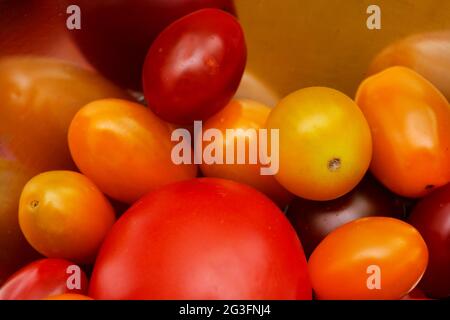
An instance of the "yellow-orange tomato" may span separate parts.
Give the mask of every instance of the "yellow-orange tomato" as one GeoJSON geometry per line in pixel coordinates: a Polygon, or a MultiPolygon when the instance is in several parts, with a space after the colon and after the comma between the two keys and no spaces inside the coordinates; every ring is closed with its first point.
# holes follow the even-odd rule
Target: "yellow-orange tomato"
{"type": "Polygon", "coordinates": [[[44,299],[42,300],[95,300],[87,296],[79,294],[74,294],[66,293],[68,294],[63,294],[59,295],[51,296],[44,299]]]}
{"type": "Polygon", "coordinates": [[[279,171],[276,176],[281,185],[298,196],[312,200],[329,200],[337,198],[345,194],[355,187],[363,177],[369,166],[372,149],[370,130],[364,116],[357,106],[350,98],[335,90],[321,87],[312,87],[297,91],[287,96],[272,110],[267,122],[267,127],[273,129],[279,129],[279,144],[280,160],[279,171]]]}
{"type": "Polygon", "coordinates": [[[257,130],[264,127],[271,108],[252,100],[233,100],[222,110],[217,114],[207,120],[203,127],[203,131],[210,129],[217,129],[221,131],[224,138],[222,141],[223,149],[223,153],[225,156],[227,146],[236,146],[239,135],[245,142],[245,164],[232,164],[201,164],[201,172],[208,177],[215,177],[228,179],[247,184],[259,190],[267,195],[282,207],[288,204],[293,196],[278,183],[272,175],[262,175],[260,169],[262,165],[258,160],[256,164],[249,164],[249,151],[254,150],[258,153],[258,130],[255,135],[246,135],[244,131],[234,136],[226,135],[226,129],[253,129],[257,130]],[[249,149],[250,144],[257,146],[253,149],[249,149]]]}
{"type": "Polygon", "coordinates": [[[357,102],[364,114],[372,130],[373,144],[373,159],[371,165],[371,170],[378,179],[393,192],[406,197],[420,197],[427,194],[437,187],[447,184],[450,180],[450,107],[444,96],[429,82],[417,73],[405,67],[392,67],[366,79],[359,87],[356,97],[357,102]]]}
{"type": "Polygon", "coordinates": [[[308,268],[314,291],[319,299],[400,299],[413,289],[420,280],[426,269],[428,258],[428,251],[424,241],[416,229],[403,221],[392,218],[382,217],[370,217],[356,220],[340,227],[328,235],[313,252],[308,263],[308,268]]]}
{"type": "Polygon", "coordinates": [[[171,132],[168,124],[159,119],[148,109],[138,104],[123,100],[115,99],[107,99],[92,102],[81,109],[75,116],[69,128],[69,147],[73,158],[79,169],[87,176],[93,180],[102,191],[113,198],[124,202],[131,203],[137,200],[146,193],[166,184],[196,177],[197,170],[195,165],[175,165],[171,158],[171,152],[174,144],[171,140],[171,132]]]}
{"type": "Polygon", "coordinates": [[[79,173],[68,171],[52,171],[38,174],[26,184],[21,195],[19,205],[19,223],[22,231],[29,243],[40,253],[51,258],[63,258],[82,263],[89,263],[93,261],[100,245],[115,220],[114,210],[106,198],[90,180],[79,173]]]}

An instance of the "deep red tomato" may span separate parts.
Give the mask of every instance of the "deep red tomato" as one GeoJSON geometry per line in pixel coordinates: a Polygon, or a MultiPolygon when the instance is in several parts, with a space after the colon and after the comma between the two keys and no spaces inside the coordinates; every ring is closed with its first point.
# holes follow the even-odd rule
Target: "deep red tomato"
{"type": "Polygon", "coordinates": [[[203,8],[217,8],[225,10],[231,13],[235,12],[232,0],[125,0],[103,1],[81,0],[63,0],[65,7],[72,4],[80,6],[82,13],[82,29],[69,31],[74,37],[81,50],[89,61],[104,75],[121,85],[131,89],[140,90],[142,85],[141,78],[142,68],[148,49],[153,41],[166,26],[185,15],[203,8]]]}
{"type": "Polygon", "coordinates": [[[342,225],[349,222],[360,218],[374,216],[385,216],[389,217],[402,218],[406,210],[406,201],[394,195],[388,191],[369,175],[364,178],[364,179],[355,189],[348,194],[335,200],[320,202],[297,198],[290,204],[287,215],[296,230],[303,245],[306,254],[308,257],[321,241],[331,232],[342,225]]]}
{"type": "Polygon", "coordinates": [[[252,188],[232,181],[210,178],[203,178],[173,184],[148,194],[119,219],[102,246],[92,274],[89,296],[95,299],[311,299],[311,288],[307,272],[306,260],[300,243],[293,229],[279,208],[265,196],[252,188]]]}
{"type": "Polygon", "coordinates": [[[76,265],[69,261],[61,259],[52,259],[43,259],[33,262],[14,273],[0,289],[0,300],[33,300],[42,299],[50,296],[68,293],[83,294],[87,292],[87,278],[84,272],[80,269],[80,289],[69,289],[67,285],[68,278],[75,273],[68,267],[76,265]]]}
{"type": "Polygon", "coordinates": [[[224,107],[230,100],[237,90],[243,74],[246,62],[246,48],[243,31],[235,17],[218,9],[203,9],[188,15],[174,22],[163,31],[153,43],[146,58],[143,71],[143,80],[144,94],[151,109],[158,115],[166,121],[179,124],[188,124],[195,120],[204,120],[224,107]]]}
{"type": "Polygon", "coordinates": [[[409,218],[409,222],[418,229],[425,241],[429,251],[429,263],[424,277],[419,285],[427,295],[433,298],[443,298],[450,297],[450,183],[444,187],[435,191],[417,204],[409,218]]]}

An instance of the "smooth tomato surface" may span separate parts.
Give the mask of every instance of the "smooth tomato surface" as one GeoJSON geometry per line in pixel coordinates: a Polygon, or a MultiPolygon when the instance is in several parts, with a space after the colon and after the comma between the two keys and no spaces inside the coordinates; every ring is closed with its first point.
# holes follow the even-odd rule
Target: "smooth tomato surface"
{"type": "Polygon", "coordinates": [[[311,299],[311,290],[304,253],[295,232],[279,208],[265,196],[252,188],[232,181],[210,178],[203,178],[173,184],[151,193],[137,203],[116,223],[101,249],[93,271],[89,295],[95,299],[311,299]]]}
{"type": "Polygon", "coordinates": [[[428,258],[427,246],[417,230],[409,224],[393,218],[383,217],[370,217],[356,220],[340,227],[329,234],[314,251],[309,260],[308,265],[313,288],[319,299],[400,299],[410,292],[420,280],[426,269],[428,258]],[[380,288],[368,286],[377,282],[371,276],[376,275],[372,270],[373,266],[379,268],[380,288]]]}
{"type": "Polygon", "coordinates": [[[203,9],[188,15],[174,22],[165,29],[153,43],[147,55],[143,71],[143,80],[144,94],[151,109],[163,119],[169,122],[179,124],[191,124],[195,120],[205,120],[227,105],[237,90],[245,68],[246,60],[246,48],[243,31],[238,21],[232,15],[217,9],[203,9]]]}
{"type": "Polygon", "coordinates": [[[282,186],[291,192],[300,197],[312,200],[331,200],[339,197],[350,191],[360,182],[368,168],[371,159],[372,149],[370,130],[363,115],[355,103],[349,98],[336,90],[320,87],[312,87],[299,90],[282,99],[276,107],[271,111],[267,123],[268,129],[279,129],[279,152],[280,164],[279,171],[275,176],[282,186]]]}
{"type": "Polygon", "coordinates": [[[371,164],[371,171],[384,185],[397,194],[407,197],[420,197],[430,193],[433,189],[446,184],[450,181],[450,107],[444,96],[429,82],[417,73],[405,67],[392,67],[368,78],[360,85],[355,99],[363,112],[371,128],[373,140],[373,158],[371,164]]]}
{"type": "Polygon", "coordinates": [[[87,292],[87,278],[84,272],[80,269],[80,289],[69,289],[67,285],[67,281],[71,274],[68,270],[69,267],[75,265],[73,262],[61,259],[42,259],[33,262],[22,268],[12,275],[0,289],[0,300],[36,300],[45,298],[49,296],[68,293],[83,294],[87,292]]]}
{"type": "Polygon", "coordinates": [[[111,205],[105,197],[91,181],[80,173],[69,171],[52,171],[38,174],[26,184],[21,194],[19,206],[19,223],[22,231],[29,243],[39,252],[47,257],[67,259],[81,263],[89,263],[94,261],[98,249],[107,233],[115,221],[115,214],[111,205]]]}
{"type": "Polygon", "coordinates": [[[169,126],[157,117],[147,108],[141,105],[124,100],[112,99],[94,101],[82,108],[76,115],[71,123],[68,136],[70,149],[73,158],[79,169],[88,177],[106,194],[115,199],[128,203],[132,203],[148,192],[169,183],[196,177],[197,169],[195,165],[175,165],[171,158],[171,152],[173,145],[169,126]]]}

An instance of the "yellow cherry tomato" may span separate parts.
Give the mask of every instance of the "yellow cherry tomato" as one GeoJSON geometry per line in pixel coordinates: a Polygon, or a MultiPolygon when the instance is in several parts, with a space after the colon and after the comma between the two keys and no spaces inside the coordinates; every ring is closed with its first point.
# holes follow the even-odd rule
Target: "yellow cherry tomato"
{"type": "Polygon", "coordinates": [[[81,263],[89,263],[93,261],[99,247],[110,228],[116,220],[113,208],[105,197],[89,179],[79,173],[68,171],[51,171],[37,175],[26,184],[21,195],[19,205],[19,224],[23,233],[30,244],[40,253],[51,258],[62,258],[81,263]]]}
{"type": "Polygon", "coordinates": [[[275,176],[283,187],[300,197],[312,200],[329,200],[337,198],[352,190],[360,181],[368,169],[372,154],[372,145],[370,129],[362,113],[356,104],[347,96],[333,89],[321,87],[312,87],[299,90],[287,96],[272,110],[267,122],[267,127],[271,129],[279,129],[279,171],[275,176]]]}

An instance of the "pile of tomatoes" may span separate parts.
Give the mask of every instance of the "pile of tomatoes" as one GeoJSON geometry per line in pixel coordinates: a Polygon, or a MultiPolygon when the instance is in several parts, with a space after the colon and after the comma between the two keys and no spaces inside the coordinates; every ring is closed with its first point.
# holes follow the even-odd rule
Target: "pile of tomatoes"
{"type": "MultiPolygon", "coordinates": [[[[14,56],[0,58],[0,287],[0,299],[313,299],[403,299],[448,298],[450,293],[450,107],[446,98],[433,84],[411,68],[396,66],[377,72],[362,82],[354,100],[337,90],[321,87],[303,88],[286,96],[273,109],[255,100],[233,98],[244,74],[247,55],[244,33],[228,1],[219,1],[214,5],[205,0],[201,8],[175,13],[146,35],[133,34],[132,42],[145,36],[151,40],[149,51],[141,42],[135,51],[97,58],[109,45],[94,41],[97,32],[93,24],[90,36],[75,34],[79,45],[105,77],[64,62],[32,56],[14,56]],[[191,130],[192,122],[200,120],[207,127],[225,133],[227,129],[274,129],[279,131],[278,149],[279,155],[278,171],[272,176],[259,173],[266,164],[175,164],[170,155],[175,144],[171,136],[176,127],[191,130]],[[148,107],[139,103],[123,87],[142,90],[148,107]],[[111,74],[110,63],[120,64],[120,59],[133,62],[128,74],[121,67],[111,74]]],[[[236,142],[235,138],[221,141],[220,149],[236,142]]],[[[86,2],[87,16],[99,8],[86,2]]],[[[248,157],[250,140],[245,146],[248,157]]]]}

